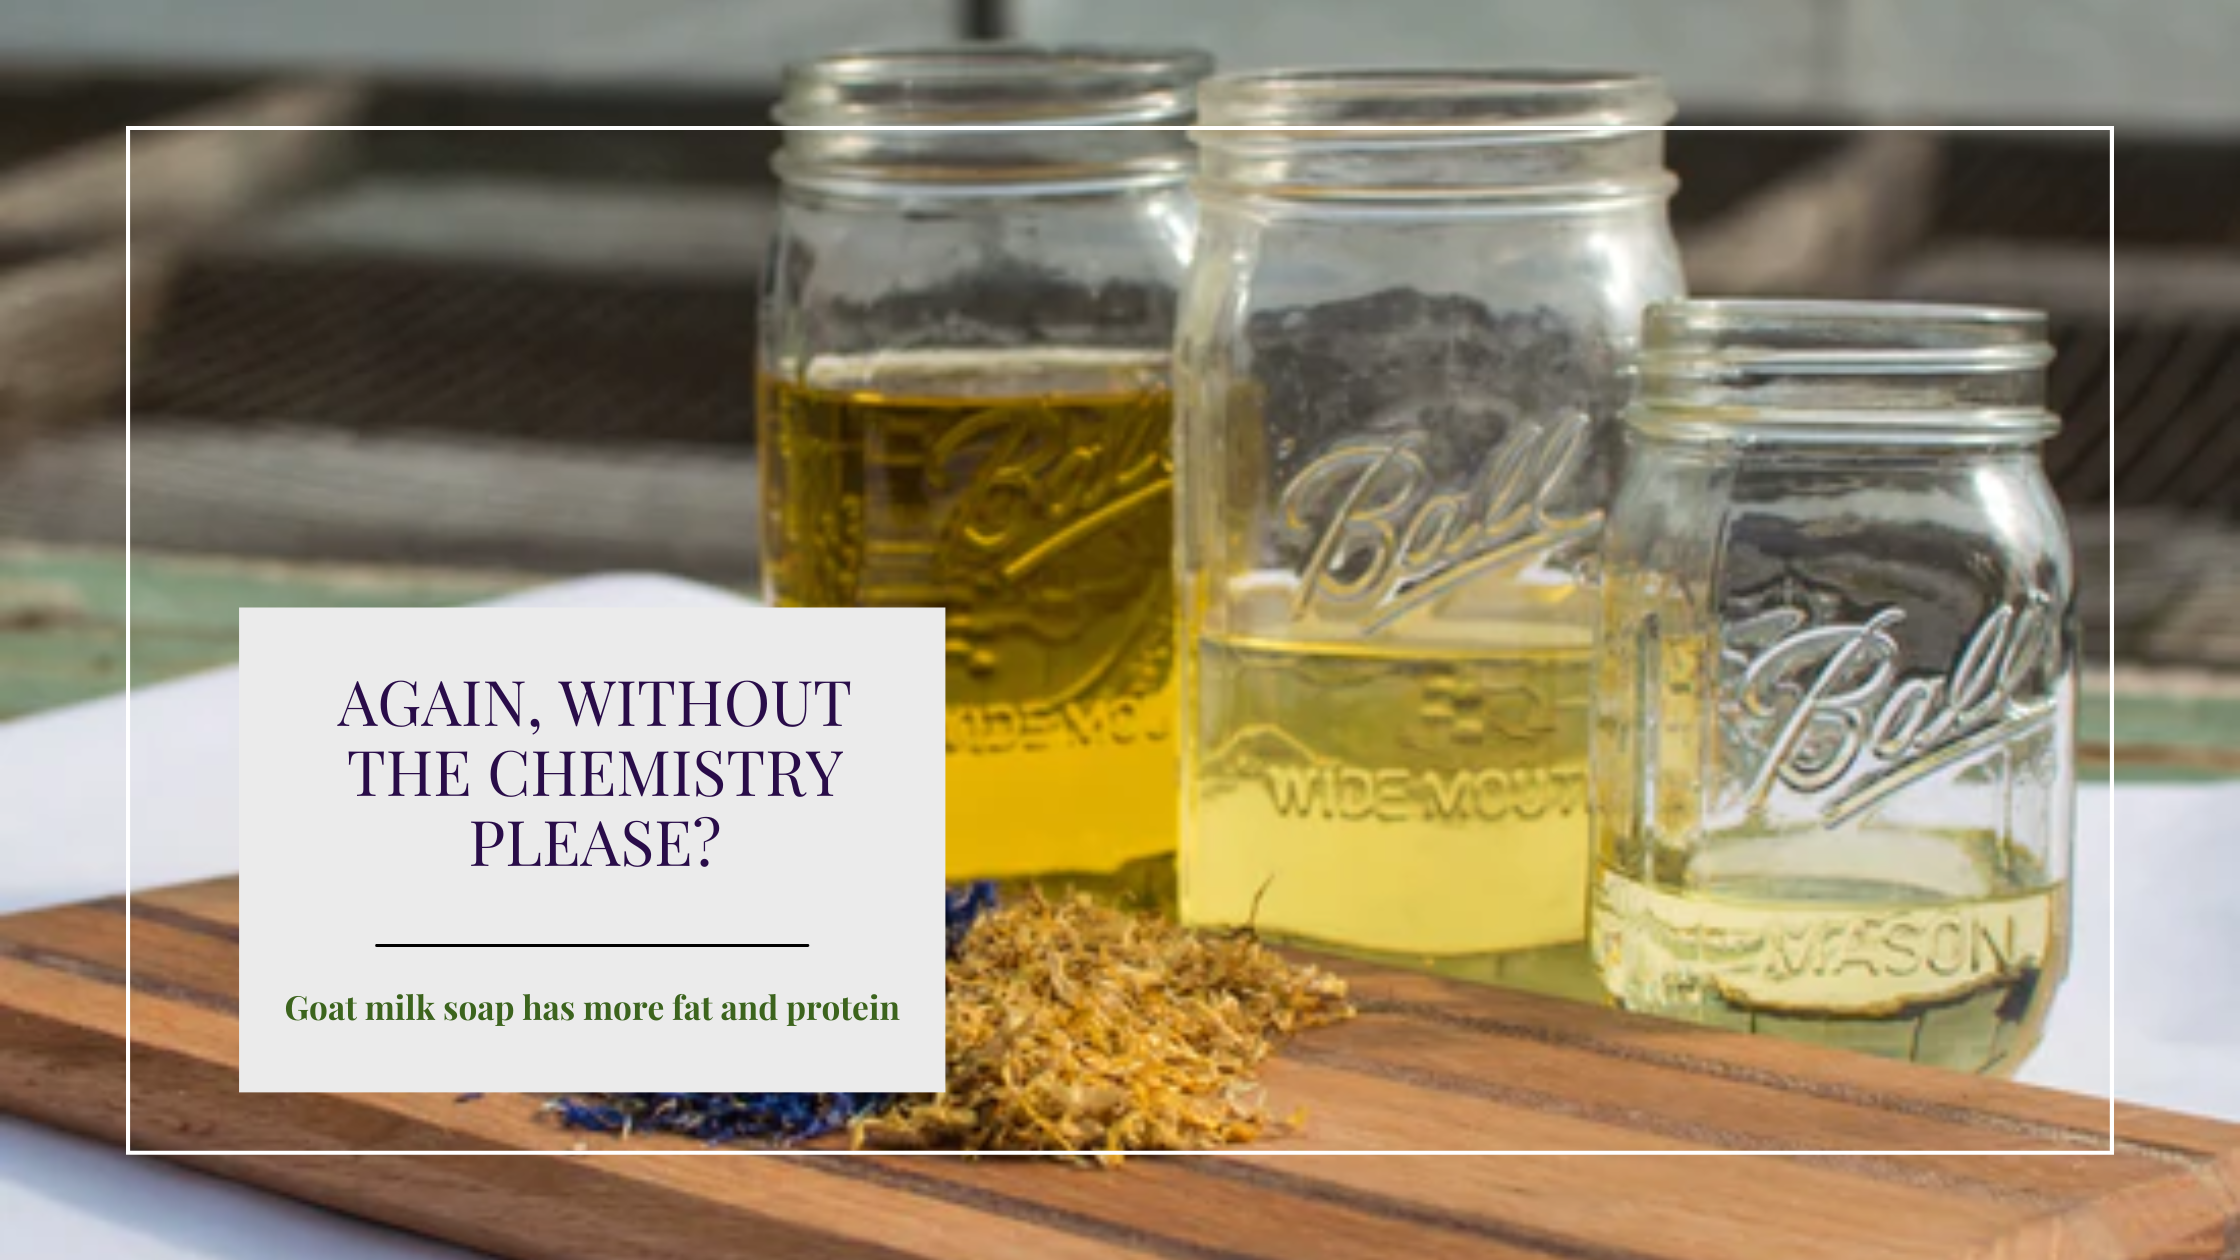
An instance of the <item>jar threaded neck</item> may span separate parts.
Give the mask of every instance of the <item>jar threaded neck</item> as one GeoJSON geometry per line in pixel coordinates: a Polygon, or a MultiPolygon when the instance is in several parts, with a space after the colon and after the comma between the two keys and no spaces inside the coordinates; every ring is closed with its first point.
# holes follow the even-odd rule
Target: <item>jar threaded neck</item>
{"type": "Polygon", "coordinates": [[[1859,301],[1698,300],[1654,304],[1645,316],[1639,367],[1641,396],[1631,418],[1634,428],[1657,435],[1711,439],[1852,442],[1918,441],[1929,444],[2006,444],[2043,439],[2058,428],[2058,420],[2045,409],[2045,371],[2053,356],[2042,312],[2010,308],[1859,301]]]}
{"type": "Polygon", "coordinates": [[[1669,195],[1674,182],[1663,166],[1663,127],[1675,110],[1665,85],[1652,75],[1601,71],[1304,69],[1215,76],[1199,89],[1199,126],[1191,134],[1201,150],[1201,184],[1213,191],[1309,198],[1339,196],[1377,200],[1632,200],[1669,195]]]}
{"type": "Polygon", "coordinates": [[[1210,56],[1193,50],[993,43],[841,52],[787,67],[775,119],[789,128],[776,167],[786,183],[842,191],[896,185],[962,188],[1006,184],[1087,185],[1178,182],[1188,177],[1192,156],[1182,128],[1194,117],[1197,84],[1213,70],[1210,56]]]}

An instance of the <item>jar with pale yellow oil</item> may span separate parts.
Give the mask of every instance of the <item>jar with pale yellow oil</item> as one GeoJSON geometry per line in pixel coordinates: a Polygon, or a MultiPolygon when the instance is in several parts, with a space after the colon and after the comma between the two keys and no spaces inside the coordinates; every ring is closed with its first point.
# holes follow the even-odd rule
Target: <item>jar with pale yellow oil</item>
{"type": "Polygon", "coordinates": [[[1590,851],[1586,766],[1594,568],[1642,308],[1682,292],[1660,128],[1672,107],[1656,80],[1624,74],[1358,70],[1218,76],[1201,89],[1200,236],[1176,349],[1185,782],[1179,904],[1187,922],[1236,927],[1461,975],[1587,995],[1596,991],[1584,948],[1590,851]]]}
{"type": "Polygon", "coordinates": [[[2044,398],[2051,351],[2042,312],[1865,302],[1730,300],[1660,304],[1646,321],[1640,402],[1628,418],[1628,458],[1607,531],[1594,732],[1596,838],[1591,941],[1610,997],[1628,1010],[1969,1071],[2009,1075],[2035,1048],[2068,966],[2075,794],[2076,601],[2071,540],[2040,455],[2059,425],[2044,398]]]}
{"type": "Polygon", "coordinates": [[[1178,288],[1193,245],[1192,153],[1183,130],[1121,130],[1188,123],[1207,58],[1195,52],[993,46],[839,54],[790,69],[778,118],[790,128],[776,164],[784,189],[761,315],[759,425],[765,591],[781,606],[943,606],[948,612],[947,872],[952,880],[1034,881],[1162,902],[1170,898],[1178,771],[1173,636],[1170,355],[1178,288]]]}

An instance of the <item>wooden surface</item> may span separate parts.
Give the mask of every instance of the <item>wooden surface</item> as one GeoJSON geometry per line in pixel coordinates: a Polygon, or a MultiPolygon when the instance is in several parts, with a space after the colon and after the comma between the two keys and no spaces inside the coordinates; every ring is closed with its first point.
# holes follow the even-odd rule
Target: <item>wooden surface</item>
{"type": "MultiPolygon", "coordinates": [[[[1591,1007],[1348,965],[1363,1017],[1294,1042],[1265,1076],[1275,1109],[1306,1108],[1306,1130],[1258,1149],[1218,1156],[1139,1158],[1114,1171],[1086,1171],[1035,1161],[885,1155],[599,1158],[612,1150],[705,1149],[673,1138],[582,1136],[550,1124],[527,1095],[243,1095],[236,1092],[237,902],[231,880],[143,894],[133,906],[133,1143],[139,1150],[571,1151],[541,1159],[183,1156],[213,1172],[497,1253],[540,1260],[649,1256],[832,1257],[1568,1257],[1590,1260],[1768,1257],[2219,1258],[2240,1246],[2240,1128],[2126,1107],[2118,1113],[2117,1153],[2105,1155],[2106,1105],[2096,1100],[1624,1016],[1591,1007]],[[1312,1150],[1781,1151],[1819,1148],[1879,1151],[2037,1150],[2041,1155],[1889,1154],[1744,1159],[1350,1158],[1312,1150]]],[[[111,1140],[123,1138],[124,911],[115,900],[0,919],[0,1109],[111,1140]]]]}

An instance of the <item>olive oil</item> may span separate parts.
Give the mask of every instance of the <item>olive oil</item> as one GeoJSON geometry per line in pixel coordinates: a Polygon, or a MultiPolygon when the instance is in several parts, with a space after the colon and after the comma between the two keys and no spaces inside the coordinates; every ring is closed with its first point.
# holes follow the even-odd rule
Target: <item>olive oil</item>
{"type": "Polygon", "coordinates": [[[1585,637],[1524,648],[1497,624],[1475,627],[1472,640],[1452,645],[1205,635],[1195,641],[1193,659],[1197,760],[1186,768],[1182,910],[1188,923],[1254,926],[1264,933],[1496,979],[1502,956],[1566,945],[1582,959],[1589,846],[1585,761],[1588,660],[1585,637]]]}
{"type": "Polygon", "coordinates": [[[1925,834],[1851,837],[1863,850],[1889,854],[1887,878],[1760,874],[1691,887],[1657,886],[1607,866],[1597,873],[1591,948],[1616,1004],[1627,1009],[1974,1072],[2009,1074],[2037,1044],[2051,1000],[2067,967],[2069,931],[2069,887],[2044,879],[2027,859],[1983,860],[1999,851],[1995,836],[1925,834]]]}
{"type": "Polygon", "coordinates": [[[1163,357],[1129,351],[918,352],[820,360],[803,380],[765,379],[761,407],[766,581],[774,603],[821,606],[945,606],[948,616],[948,872],[951,879],[1047,879],[1093,887],[1109,882],[1156,897],[1175,844],[1177,782],[1172,632],[1171,403],[1163,357]]]}

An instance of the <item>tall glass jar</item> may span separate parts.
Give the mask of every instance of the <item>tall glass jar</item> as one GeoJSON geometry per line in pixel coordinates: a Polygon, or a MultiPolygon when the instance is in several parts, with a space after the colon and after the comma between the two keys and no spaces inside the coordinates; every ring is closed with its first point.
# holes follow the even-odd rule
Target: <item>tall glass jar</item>
{"type": "Polygon", "coordinates": [[[1549,957],[1591,992],[1583,948],[1589,846],[1585,777],[1592,571],[1642,309],[1684,289],[1668,219],[1661,125],[1672,107],[1657,81],[1632,75],[1369,71],[1220,76],[1201,90],[1200,238],[1176,345],[1184,678],[1183,914],[1195,924],[1236,925],[1468,975],[1524,981],[1549,957]]]}
{"type": "Polygon", "coordinates": [[[759,420],[766,593],[778,605],[944,605],[948,612],[948,870],[951,878],[1040,878],[1150,892],[1171,885],[1176,769],[1172,641],[1170,356],[1177,292],[1194,236],[1185,132],[1117,130],[1111,124],[1185,124],[1209,60],[1198,52],[996,46],[841,54],[790,69],[777,118],[791,128],[776,163],[784,189],[761,319],[759,420]],[[1036,124],[1026,130],[897,130],[930,125],[1036,124]]]}
{"type": "Polygon", "coordinates": [[[2076,635],[2069,542],[2038,451],[2057,424],[2042,403],[2048,348],[2041,315],[1994,309],[1782,302],[1701,302],[1658,307],[1646,321],[1642,403],[1630,418],[1628,467],[1608,525],[1593,757],[1597,843],[1593,949],[1607,989],[1626,1008],[1974,1071],[2010,1072],[2033,1047],[2066,964],[2074,780],[2072,716],[2076,635]]]}

